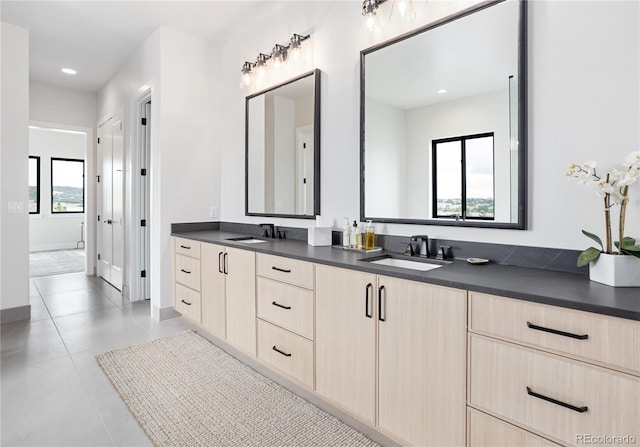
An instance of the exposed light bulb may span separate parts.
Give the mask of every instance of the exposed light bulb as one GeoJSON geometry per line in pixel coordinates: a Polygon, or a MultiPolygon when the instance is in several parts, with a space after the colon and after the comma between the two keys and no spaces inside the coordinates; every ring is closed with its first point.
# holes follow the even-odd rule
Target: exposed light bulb
{"type": "Polygon", "coordinates": [[[73,75],[77,74],[77,71],[71,68],[62,68],[61,71],[66,74],[73,75]]]}
{"type": "Polygon", "coordinates": [[[389,17],[390,21],[395,22],[400,22],[407,23],[412,22],[416,19],[417,15],[414,8],[413,4],[413,0],[394,0],[389,17]]]}

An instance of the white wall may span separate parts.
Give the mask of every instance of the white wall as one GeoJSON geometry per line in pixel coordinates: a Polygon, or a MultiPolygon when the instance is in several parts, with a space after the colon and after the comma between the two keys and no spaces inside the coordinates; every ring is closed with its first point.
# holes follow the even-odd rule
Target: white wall
{"type": "MultiPolygon", "coordinates": [[[[424,233],[433,237],[583,250],[590,243],[579,231],[583,228],[602,233],[602,209],[594,192],[567,182],[563,173],[569,163],[595,159],[604,169],[616,165],[630,152],[640,148],[639,122],[640,72],[640,3],[624,1],[529,1],[529,227],[528,231],[405,225],[376,225],[378,232],[406,235],[424,233]]],[[[237,88],[238,72],[243,61],[294,32],[311,31],[314,64],[322,70],[322,215],[339,226],[341,216],[355,217],[359,212],[359,51],[370,44],[359,32],[361,21],[359,6],[354,2],[293,2],[275,16],[267,18],[263,29],[254,28],[244,39],[235,39],[222,48],[221,67],[216,73],[222,90],[216,97],[218,121],[226,123],[217,135],[222,159],[222,200],[221,218],[226,221],[256,222],[260,219],[244,216],[244,92],[237,88]]],[[[628,233],[640,236],[640,184],[634,184],[627,219],[628,233]]],[[[271,219],[277,224],[305,226],[305,220],[271,219]]],[[[402,31],[390,27],[378,40],[385,40],[402,31]]]]}
{"type": "Polygon", "coordinates": [[[29,111],[31,120],[45,122],[78,126],[95,129],[97,118],[97,97],[95,93],[78,91],[34,82],[30,82],[29,111]]]}
{"type": "Polygon", "coordinates": [[[27,30],[2,22],[1,27],[1,114],[0,145],[1,149],[0,186],[0,308],[4,310],[29,305],[28,266],[28,176],[28,160],[29,138],[28,132],[29,112],[29,36],[27,30]],[[8,202],[22,203],[23,211],[19,213],[8,213],[8,202]]]}
{"type": "MultiPolygon", "coordinates": [[[[86,221],[85,214],[51,214],[51,157],[66,158],[85,160],[88,134],[36,127],[32,127],[29,131],[29,155],[40,156],[40,213],[29,215],[29,251],[36,251],[66,249],[75,249],[80,238],[81,223],[86,221]]],[[[85,209],[89,201],[85,189],[85,209]]],[[[85,171],[87,166],[85,161],[85,171]]]]}

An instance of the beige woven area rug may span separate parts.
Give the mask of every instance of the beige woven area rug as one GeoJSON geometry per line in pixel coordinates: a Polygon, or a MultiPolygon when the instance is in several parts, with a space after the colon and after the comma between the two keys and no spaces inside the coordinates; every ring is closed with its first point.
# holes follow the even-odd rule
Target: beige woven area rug
{"type": "Polygon", "coordinates": [[[192,331],[188,331],[153,341],[97,355],[97,361],[140,425],[155,446],[257,446],[261,447],[310,446],[378,446],[374,442],[329,414],[314,406],[251,369],[192,331]]]}

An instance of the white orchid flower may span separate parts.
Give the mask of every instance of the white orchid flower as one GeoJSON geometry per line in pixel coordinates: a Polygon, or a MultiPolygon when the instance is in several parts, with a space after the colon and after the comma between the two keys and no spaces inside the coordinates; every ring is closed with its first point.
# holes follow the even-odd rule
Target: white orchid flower
{"type": "Polygon", "coordinates": [[[640,151],[636,151],[638,152],[633,152],[629,154],[625,157],[623,165],[628,168],[631,169],[639,170],[640,168],[640,151]]]}
{"type": "Polygon", "coordinates": [[[629,169],[622,177],[618,182],[617,185],[622,187],[623,186],[627,186],[632,184],[635,183],[640,175],[639,170],[629,169]]]}

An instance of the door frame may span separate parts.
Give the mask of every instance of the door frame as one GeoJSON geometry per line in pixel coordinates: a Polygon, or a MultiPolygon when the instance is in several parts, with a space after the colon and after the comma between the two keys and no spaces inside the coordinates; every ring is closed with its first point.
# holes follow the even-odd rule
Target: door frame
{"type": "Polygon", "coordinates": [[[141,120],[145,114],[145,108],[147,103],[152,101],[152,88],[150,87],[141,92],[135,99],[133,103],[132,120],[132,144],[131,159],[132,165],[131,198],[132,202],[131,239],[131,258],[132,263],[130,273],[130,301],[138,301],[151,297],[150,286],[151,267],[150,244],[145,242],[144,232],[140,231],[140,220],[146,217],[147,221],[146,232],[146,241],[150,241],[151,227],[154,223],[150,221],[151,197],[151,146],[153,142],[151,138],[151,132],[147,133],[147,128],[141,124],[141,120]],[[140,171],[144,166],[147,170],[147,175],[144,177],[140,175],[140,171]],[[146,200],[146,211],[143,199],[145,188],[148,193],[146,200]],[[139,272],[146,269],[146,277],[142,278],[139,272]],[[149,145],[146,144],[147,135],[149,135],[149,145]],[[145,257],[148,262],[144,265],[145,257]]]}
{"type": "Polygon", "coordinates": [[[95,159],[97,148],[97,141],[94,136],[94,128],[34,120],[30,120],[28,125],[39,127],[82,132],[87,134],[85,152],[85,176],[84,185],[85,191],[84,228],[85,250],[85,260],[84,273],[88,276],[95,276],[97,272],[96,257],[97,259],[96,224],[95,218],[97,206],[96,199],[96,189],[94,180],[96,173],[96,163],[95,159]]]}

